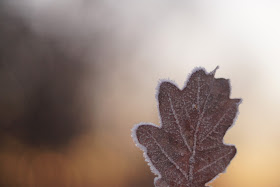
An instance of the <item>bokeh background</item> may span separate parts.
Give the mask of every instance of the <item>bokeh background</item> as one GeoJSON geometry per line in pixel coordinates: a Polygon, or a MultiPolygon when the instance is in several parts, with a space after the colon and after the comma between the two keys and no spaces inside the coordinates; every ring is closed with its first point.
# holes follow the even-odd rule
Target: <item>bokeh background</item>
{"type": "Polygon", "coordinates": [[[143,121],[159,124],[157,102],[155,98],[156,88],[159,80],[168,78],[175,81],[182,88],[187,76],[194,67],[201,66],[210,71],[219,65],[216,77],[230,78],[232,87],[231,98],[242,98],[243,102],[240,106],[240,113],[235,125],[225,136],[225,142],[237,145],[238,153],[227,169],[226,174],[221,174],[211,185],[215,187],[280,187],[280,120],[279,116],[280,112],[280,2],[272,0],[237,0],[233,1],[217,0],[210,1],[204,0],[175,1],[161,0],[122,0],[118,1],[110,0],[1,0],[0,5],[0,186],[17,187],[152,187],[154,175],[150,171],[140,151],[133,143],[130,130],[134,125],[143,121]]]}

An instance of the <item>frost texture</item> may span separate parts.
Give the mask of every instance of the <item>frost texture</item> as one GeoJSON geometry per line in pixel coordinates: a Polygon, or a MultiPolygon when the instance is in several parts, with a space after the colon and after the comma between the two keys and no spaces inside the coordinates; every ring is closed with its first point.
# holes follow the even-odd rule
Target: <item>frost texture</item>
{"type": "Polygon", "coordinates": [[[194,70],[182,91],[171,82],[165,81],[159,84],[158,101],[159,111],[161,119],[161,127],[151,124],[139,124],[134,127],[132,131],[132,135],[137,146],[143,150],[146,160],[150,166],[153,173],[159,176],[154,181],[156,187],[205,187],[206,183],[212,180],[220,173],[224,171],[236,153],[236,148],[232,145],[227,145],[223,143],[223,138],[229,127],[231,127],[236,117],[241,99],[230,99],[230,89],[229,80],[221,78],[217,79],[214,76],[217,68],[209,74],[202,67],[194,70]]]}

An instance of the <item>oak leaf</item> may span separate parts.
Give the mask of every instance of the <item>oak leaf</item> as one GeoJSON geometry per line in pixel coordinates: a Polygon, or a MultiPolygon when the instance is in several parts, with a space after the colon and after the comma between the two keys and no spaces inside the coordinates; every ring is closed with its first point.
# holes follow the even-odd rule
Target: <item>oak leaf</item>
{"type": "Polygon", "coordinates": [[[132,130],[132,136],[137,146],[143,150],[146,160],[150,166],[152,172],[159,176],[154,179],[155,186],[160,187],[205,187],[205,184],[210,181],[225,170],[236,153],[236,148],[232,145],[223,144],[223,138],[228,128],[232,126],[237,115],[238,109],[241,99],[230,99],[230,87],[229,80],[221,78],[217,79],[213,76],[218,68],[208,74],[203,68],[196,68],[190,76],[183,89],[181,90],[170,81],[164,81],[160,83],[157,96],[159,113],[160,113],[161,125],[157,126],[153,124],[146,123],[141,123],[135,126],[132,130]]]}

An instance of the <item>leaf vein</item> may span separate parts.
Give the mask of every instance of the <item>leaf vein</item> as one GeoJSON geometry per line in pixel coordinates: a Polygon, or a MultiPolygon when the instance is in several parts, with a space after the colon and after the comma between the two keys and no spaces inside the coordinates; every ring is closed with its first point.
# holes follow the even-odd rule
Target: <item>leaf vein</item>
{"type": "Polygon", "coordinates": [[[172,102],[170,94],[168,94],[168,97],[172,112],[176,121],[176,123],[179,129],[180,135],[182,138],[184,142],[184,143],[187,147],[190,152],[191,152],[191,150],[190,146],[187,141],[184,135],[183,134],[182,129],[179,123],[179,119],[178,118],[172,102]]]}
{"type": "Polygon", "coordinates": [[[227,112],[231,109],[226,110],[226,111],[215,125],[201,140],[200,142],[202,142],[209,137],[211,133],[215,131],[218,126],[219,126],[222,121],[226,116],[227,112]]]}
{"type": "Polygon", "coordinates": [[[181,174],[185,177],[186,181],[188,181],[188,177],[184,170],[182,170],[179,166],[167,153],[163,148],[158,142],[152,135],[153,134],[148,133],[155,142],[158,147],[159,147],[161,151],[165,156],[176,168],[177,169],[181,172],[181,174]]]}
{"type": "MultiPolygon", "coordinates": [[[[194,135],[193,148],[192,154],[189,160],[190,169],[189,170],[189,175],[191,179],[189,182],[189,185],[191,185],[193,176],[193,170],[194,166],[193,166],[195,162],[195,158],[197,142],[197,135],[198,131],[201,121],[201,120],[204,116],[206,109],[205,109],[208,102],[208,100],[213,88],[214,76],[213,74],[213,80],[212,78],[211,85],[209,91],[209,92],[206,97],[206,99],[203,106],[203,110],[201,114],[200,111],[200,106],[198,106],[199,112],[199,118],[197,122],[194,135]]],[[[201,97],[200,96],[200,78],[199,76],[198,83],[198,93],[197,98],[201,97]]]]}
{"type": "Polygon", "coordinates": [[[215,164],[219,161],[225,158],[232,153],[232,149],[230,152],[216,160],[209,164],[200,169],[196,172],[196,174],[199,173],[204,170],[215,164]]]}

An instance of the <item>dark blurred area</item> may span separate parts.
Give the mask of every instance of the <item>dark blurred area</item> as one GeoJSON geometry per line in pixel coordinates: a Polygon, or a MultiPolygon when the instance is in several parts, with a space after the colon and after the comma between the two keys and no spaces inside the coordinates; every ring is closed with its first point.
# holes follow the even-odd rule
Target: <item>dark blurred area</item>
{"type": "Polygon", "coordinates": [[[90,129],[86,108],[87,102],[81,93],[84,79],[87,72],[87,68],[82,55],[83,50],[79,49],[70,51],[71,46],[65,47],[62,42],[48,36],[40,35],[36,34],[25,21],[15,13],[9,12],[9,8],[2,5],[0,5],[0,74],[0,88],[1,92],[0,99],[0,127],[1,133],[7,133],[20,139],[27,144],[34,146],[44,146],[53,148],[67,145],[73,138],[90,129]]]}
{"type": "MultiPolygon", "coordinates": [[[[111,88],[116,89],[113,79],[107,75],[120,76],[118,70],[122,69],[118,61],[125,47],[118,48],[116,41],[119,38],[113,38],[111,34],[115,31],[105,27],[106,32],[101,32],[93,22],[93,28],[86,26],[82,29],[70,24],[60,25],[53,18],[30,16],[25,6],[19,4],[14,1],[0,1],[0,8],[0,158],[0,186],[6,187],[54,187],[131,186],[151,186],[153,177],[145,163],[140,163],[136,160],[144,161],[141,152],[137,150],[130,138],[130,131],[128,125],[134,125],[131,121],[126,124],[125,131],[117,126],[123,122],[114,120],[120,118],[114,114],[117,106],[109,107],[104,103],[111,104],[114,93],[111,88]],[[127,167],[130,162],[134,163],[135,167],[127,167]],[[127,147],[133,148],[136,152],[131,152],[127,147]],[[74,31],[68,28],[67,25],[75,29],[74,31]],[[125,134],[125,139],[121,139],[122,135],[125,134]],[[149,171],[139,175],[144,170],[149,171]],[[96,127],[100,128],[96,134],[96,127]],[[119,138],[119,143],[114,139],[119,138]]],[[[122,84],[128,89],[133,88],[129,84],[122,84]]],[[[133,47],[127,47],[127,51],[133,51],[133,47]]],[[[128,79],[122,82],[127,83],[132,81],[128,79]]],[[[97,6],[106,8],[105,5],[97,6]]],[[[77,20],[72,23],[77,24],[77,20]]],[[[54,14],[60,11],[56,10],[54,14]]]]}

